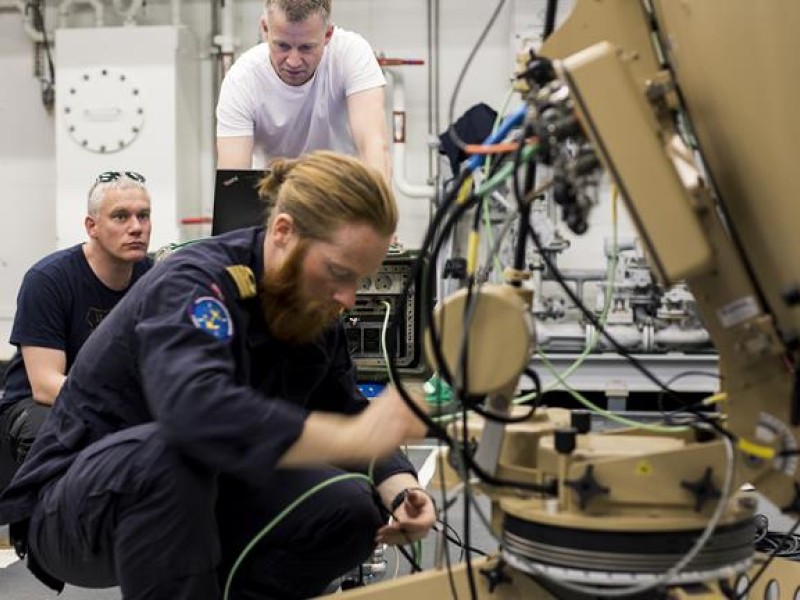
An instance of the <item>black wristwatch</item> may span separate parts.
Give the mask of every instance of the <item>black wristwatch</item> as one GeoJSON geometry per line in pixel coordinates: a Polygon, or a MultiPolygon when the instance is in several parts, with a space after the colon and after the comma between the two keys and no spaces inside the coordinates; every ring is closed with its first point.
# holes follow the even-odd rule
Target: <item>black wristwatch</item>
{"type": "Polygon", "coordinates": [[[409,488],[405,488],[398,493],[393,499],[389,507],[392,514],[402,505],[406,498],[408,494],[409,488]]]}
{"type": "Polygon", "coordinates": [[[400,491],[393,499],[389,507],[392,514],[402,505],[408,495],[409,491],[419,491],[424,493],[430,497],[433,502],[433,498],[428,491],[421,487],[409,487],[400,491]]]}

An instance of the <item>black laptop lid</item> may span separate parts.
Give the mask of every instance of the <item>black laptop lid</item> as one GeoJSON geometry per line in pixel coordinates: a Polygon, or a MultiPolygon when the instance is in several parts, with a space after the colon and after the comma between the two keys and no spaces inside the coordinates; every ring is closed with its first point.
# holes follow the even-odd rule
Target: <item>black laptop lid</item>
{"type": "Polygon", "coordinates": [[[219,169],[216,173],[212,228],[212,235],[216,235],[236,229],[264,224],[266,215],[266,207],[264,201],[258,196],[257,187],[265,172],[261,170],[247,170],[219,169]]]}

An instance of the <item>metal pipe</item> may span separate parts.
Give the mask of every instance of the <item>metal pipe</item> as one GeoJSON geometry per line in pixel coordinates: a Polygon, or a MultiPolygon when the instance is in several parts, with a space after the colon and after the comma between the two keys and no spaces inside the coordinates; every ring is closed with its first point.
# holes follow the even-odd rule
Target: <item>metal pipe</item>
{"type": "Polygon", "coordinates": [[[174,26],[181,26],[181,0],[171,0],[171,21],[174,26]]]}
{"type": "Polygon", "coordinates": [[[124,20],[124,25],[128,26],[136,24],[135,15],[142,10],[145,0],[131,0],[127,10],[124,10],[122,6],[122,0],[113,0],[113,5],[115,10],[124,20]]]}
{"type": "Polygon", "coordinates": [[[234,57],[236,46],[236,40],[234,34],[234,9],[233,0],[221,0],[220,23],[220,32],[213,37],[213,43],[220,48],[221,68],[222,69],[221,78],[224,78],[234,61],[234,57]]]}
{"type": "Polygon", "coordinates": [[[654,342],[657,347],[669,347],[676,346],[680,347],[691,346],[702,346],[710,344],[711,340],[709,334],[706,330],[701,328],[685,329],[672,325],[655,332],[654,337],[654,342]]]}
{"type": "MultiPolygon", "coordinates": [[[[607,279],[607,274],[605,270],[593,269],[564,268],[559,271],[565,280],[582,281],[603,281],[607,279]]],[[[550,276],[546,276],[545,279],[549,280],[550,276]]]]}
{"type": "Polygon", "coordinates": [[[23,17],[23,29],[32,41],[39,43],[44,43],[45,39],[45,32],[37,30],[32,23],[33,16],[33,12],[27,8],[27,4],[23,1],[19,1],[19,9],[23,17]]]}
{"type": "Polygon", "coordinates": [[[404,195],[415,198],[433,198],[436,193],[436,186],[413,184],[405,178],[405,146],[406,118],[404,88],[402,76],[397,72],[390,69],[384,69],[385,74],[392,89],[392,107],[393,179],[398,190],[404,195]]]}
{"type": "Polygon", "coordinates": [[[15,10],[19,11],[23,19],[23,29],[30,39],[36,43],[44,43],[44,33],[36,29],[31,22],[32,18],[32,11],[28,11],[26,4],[23,0],[12,0],[0,2],[0,10],[15,10]]]}
{"type": "Polygon", "coordinates": [[[102,27],[104,23],[103,19],[104,13],[104,8],[102,2],[99,0],[64,0],[58,5],[59,27],[67,27],[67,21],[70,11],[74,5],[84,4],[89,6],[94,9],[95,15],[95,27],[102,27]]]}
{"type": "MultiPolygon", "coordinates": [[[[606,324],[605,331],[620,345],[631,351],[649,351],[647,341],[649,336],[646,331],[647,327],[641,330],[635,325],[612,325],[606,324]]],[[[610,350],[615,349],[604,335],[598,336],[597,351],[610,350]]]]}
{"type": "Polygon", "coordinates": [[[577,347],[581,348],[585,346],[587,339],[587,333],[585,328],[577,322],[548,322],[535,320],[536,343],[539,347],[543,348],[558,344],[558,342],[577,342],[577,347]]]}
{"type": "Polygon", "coordinates": [[[440,129],[440,75],[439,71],[440,57],[440,44],[439,40],[440,28],[440,9],[439,0],[427,0],[428,40],[428,133],[429,137],[428,152],[428,183],[433,185],[436,190],[429,203],[429,220],[441,202],[440,176],[439,143],[438,136],[440,129]]]}

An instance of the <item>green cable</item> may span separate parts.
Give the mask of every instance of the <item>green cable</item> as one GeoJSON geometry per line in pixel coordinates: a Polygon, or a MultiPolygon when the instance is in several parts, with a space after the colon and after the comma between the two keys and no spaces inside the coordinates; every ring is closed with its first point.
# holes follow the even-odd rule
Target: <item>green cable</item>
{"type": "Polygon", "coordinates": [[[577,400],[582,404],[597,414],[620,424],[648,431],[663,433],[674,433],[687,431],[688,427],[678,426],[661,426],[644,423],[625,418],[610,412],[596,405],[575,390],[565,381],[557,370],[542,352],[537,353],[545,365],[564,388],[577,400]]]}
{"type": "Polygon", "coordinates": [[[338,482],[348,480],[363,480],[372,485],[372,481],[365,475],[358,473],[347,473],[335,476],[325,481],[319,483],[305,492],[285,508],[264,527],[248,544],[241,553],[232,567],[227,578],[223,595],[223,600],[228,600],[230,589],[234,575],[248,554],[262,538],[278,525],[279,523],[301,503],[311,496],[331,485],[338,482]]]}
{"type": "MultiPolygon", "coordinates": [[[[513,173],[515,166],[513,162],[507,164],[500,168],[491,179],[482,183],[475,192],[476,195],[481,196],[485,195],[493,191],[505,182],[505,180],[513,173]]],[[[533,156],[539,149],[538,145],[530,145],[524,147],[522,151],[521,164],[529,162],[533,156]]]]}
{"type": "MultiPolygon", "coordinates": [[[[483,209],[482,217],[488,243],[490,249],[494,244],[493,234],[491,224],[491,211],[488,203],[482,203],[483,209]]],[[[496,131],[506,112],[509,102],[515,91],[513,86],[510,86],[505,96],[500,110],[496,115],[492,128],[492,132],[496,131]]],[[[483,170],[484,178],[488,178],[491,167],[491,160],[487,159],[484,164],[483,170]]],[[[502,274],[502,266],[498,256],[493,256],[496,272],[502,274]]]]}
{"type": "MultiPolygon", "coordinates": [[[[603,328],[606,324],[613,294],[612,289],[615,281],[616,269],[618,262],[618,225],[616,215],[616,197],[614,196],[611,201],[615,203],[612,207],[612,212],[613,216],[612,221],[613,228],[612,239],[612,259],[610,265],[606,282],[606,291],[604,301],[603,309],[599,318],[599,322],[603,328]]],[[[581,353],[571,365],[560,374],[561,378],[565,379],[572,375],[583,363],[589,354],[594,350],[599,339],[599,331],[595,330],[592,335],[588,340],[581,353]]],[[[514,403],[518,404],[530,401],[536,396],[535,392],[515,399],[514,403]]],[[[557,386],[557,382],[553,382],[540,392],[543,394],[553,389],[557,386]]]]}
{"type": "MultiPolygon", "coordinates": [[[[616,236],[616,221],[613,248],[613,257],[610,266],[603,309],[599,318],[599,322],[603,328],[606,324],[612,298],[612,289],[615,279],[616,268],[618,260],[616,236]]],[[[571,365],[560,374],[561,378],[565,379],[572,375],[583,363],[587,357],[594,349],[599,339],[599,330],[595,330],[587,342],[582,352],[571,365]]],[[[535,397],[536,392],[519,397],[513,401],[518,404],[530,401],[535,397]]],[[[541,393],[549,391],[556,387],[557,382],[553,382],[546,387],[541,393]]]]}
{"type": "MultiPolygon", "coordinates": [[[[548,391],[560,383],[566,391],[582,404],[597,414],[607,419],[618,423],[622,425],[660,433],[673,433],[686,431],[687,427],[677,426],[662,426],[643,423],[622,417],[599,407],[568,385],[566,379],[571,375],[582,365],[586,358],[594,349],[599,339],[599,329],[595,329],[582,352],[570,366],[561,373],[558,372],[543,352],[537,349],[537,353],[550,372],[554,375],[556,381],[547,387],[544,391],[548,391]]],[[[614,203],[613,209],[612,260],[610,265],[603,310],[599,318],[600,326],[604,327],[607,321],[612,295],[612,288],[615,280],[616,270],[619,258],[618,253],[618,222],[616,216],[616,195],[611,199],[614,203]]],[[[516,399],[515,403],[525,402],[533,398],[536,394],[530,394],[516,399]]]]}

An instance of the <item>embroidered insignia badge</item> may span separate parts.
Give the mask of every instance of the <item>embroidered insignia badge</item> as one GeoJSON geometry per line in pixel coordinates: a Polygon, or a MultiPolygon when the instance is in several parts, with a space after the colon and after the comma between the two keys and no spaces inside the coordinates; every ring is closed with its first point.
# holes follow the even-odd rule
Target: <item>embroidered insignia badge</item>
{"type": "Polygon", "coordinates": [[[196,327],[208,333],[219,340],[226,341],[230,340],[233,336],[233,323],[229,312],[225,305],[219,300],[213,297],[207,296],[203,296],[194,300],[191,310],[191,317],[192,321],[196,327]]]}

